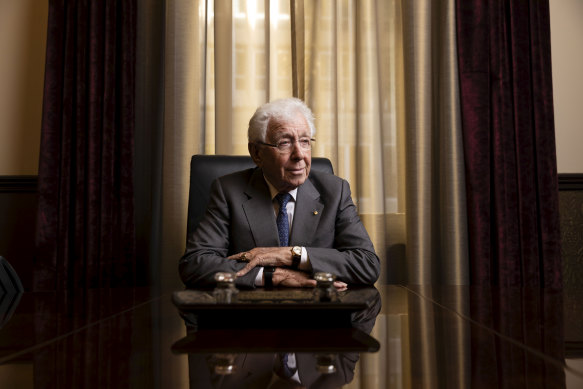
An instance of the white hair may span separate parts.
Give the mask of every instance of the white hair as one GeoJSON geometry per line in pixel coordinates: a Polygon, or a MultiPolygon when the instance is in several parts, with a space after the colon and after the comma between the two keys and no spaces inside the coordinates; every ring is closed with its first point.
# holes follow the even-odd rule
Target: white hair
{"type": "Polygon", "coordinates": [[[297,98],[286,98],[272,101],[263,105],[258,108],[250,120],[248,130],[248,142],[265,142],[268,126],[271,119],[275,120],[279,122],[293,121],[298,113],[302,114],[306,120],[310,129],[311,137],[315,135],[314,115],[308,106],[301,100],[297,98]]]}

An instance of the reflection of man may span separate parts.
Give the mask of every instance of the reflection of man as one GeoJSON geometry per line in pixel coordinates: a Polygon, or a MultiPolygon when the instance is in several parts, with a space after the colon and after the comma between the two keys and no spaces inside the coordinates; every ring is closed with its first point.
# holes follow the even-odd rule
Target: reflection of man
{"type": "Polygon", "coordinates": [[[315,131],[312,111],[300,100],[291,98],[273,101],[258,108],[248,124],[248,150],[257,167],[221,177],[213,183],[207,212],[194,233],[188,236],[186,251],[180,262],[180,275],[188,287],[214,286],[213,275],[219,271],[237,272],[237,286],[315,286],[312,275],[317,272],[328,272],[337,276],[336,287],[341,288],[349,284],[373,284],[379,276],[380,265],[369,237],[359,218],[351,197],[349,184],[339,177],[310,170],[311,162],[311,148],[315,131]]]}

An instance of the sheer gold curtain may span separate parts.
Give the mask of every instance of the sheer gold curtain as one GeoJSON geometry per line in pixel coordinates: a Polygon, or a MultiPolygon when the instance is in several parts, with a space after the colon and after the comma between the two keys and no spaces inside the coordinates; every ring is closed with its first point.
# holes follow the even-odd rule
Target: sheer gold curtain
{"type": "Polygon", "coordinates": [[[332,159],[336,174],[350,181],[354,201],[384,266],[379,283],[405,282],[405,194],[404,101],[403,60],[400,9],[395,1],[343,1],[305,1],[305,100],[316,114],[317,140],[314,153],[332,159]]]}
{"type": "MultiPolygon", "coordinates": [[[[467,284],[467,259],[463,163],[459,118],[453,1],[368,1],[238,0],[232,1],[194,0],[167,0],[166,72],[163,206],[165,258],[179,257],[183,249],[190,155],[195,153],[218,154],[247,154],[246,125],[256,106],[273,99],[299,93],[316,114],[317,140],[313,154],[330,158],[337,174],[351,182],[354,200],[384,265],[380,283],[447,284],[467,284]],[[294,91],[293,79],[300,82],[294,91]]],[[[175,268],[169,266],[167,276],[174,275],[175,268]]]]}

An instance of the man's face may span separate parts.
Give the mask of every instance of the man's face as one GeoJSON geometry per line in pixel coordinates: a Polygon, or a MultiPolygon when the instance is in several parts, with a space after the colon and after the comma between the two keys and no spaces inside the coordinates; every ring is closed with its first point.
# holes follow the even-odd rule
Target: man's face
{"type": "Polygon", "coordinates": [[[310,138],[311,134],[309,126],[305,118],[301,114],[297,114],[293,120],[282,122],[271,120],[268,126],[266,137],[266,143],[274,144],[278,144],[283,140],[288,140],[294,143],[290,152],[281,152],[278,148],[260,144],[253,143],[249,145],[249,150],[252,157],[255,162],[263,171],[265,176],[269,181],[280,192],[287,192],[303,184],[309,175],[311,164],[311,149],[304,150],[297,141],[302,138],[310,138]]]}

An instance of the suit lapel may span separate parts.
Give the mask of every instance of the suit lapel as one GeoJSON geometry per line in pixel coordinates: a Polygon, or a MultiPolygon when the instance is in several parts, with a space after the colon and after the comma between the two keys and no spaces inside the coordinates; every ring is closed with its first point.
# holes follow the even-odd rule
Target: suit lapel
{"type": "Polygon", "coordinates": [[[264,179],[263,174],[261,169],[256,169],[250,179],[245,192],[249,199],[242,204],[245,215],[255,242],[255,247],[268,247],[279,246],[279,242],[275,217],[269,189],[264,179]]]}
{"type": "Polygon", "coordinates": [[[298,189],[292,229],[290,237],[290,245],[309,246],[315,234],[325,205],[320,200],[320,194],[308,178],[298,189]]]}

